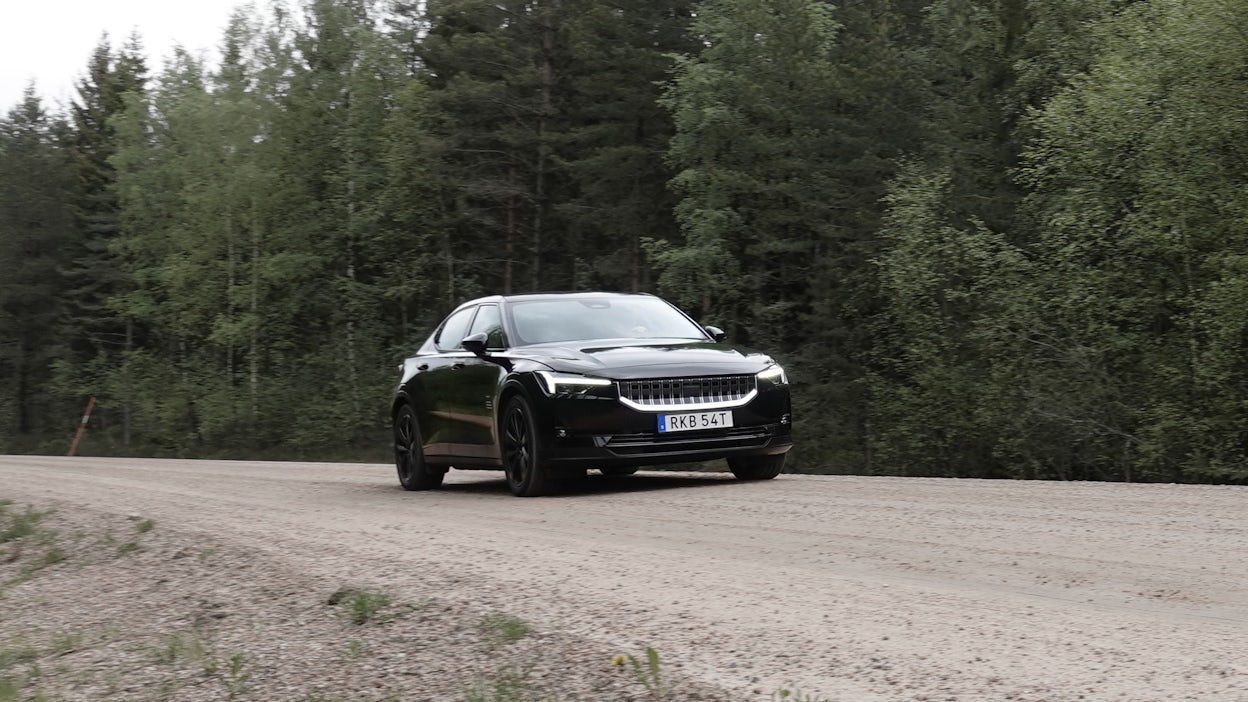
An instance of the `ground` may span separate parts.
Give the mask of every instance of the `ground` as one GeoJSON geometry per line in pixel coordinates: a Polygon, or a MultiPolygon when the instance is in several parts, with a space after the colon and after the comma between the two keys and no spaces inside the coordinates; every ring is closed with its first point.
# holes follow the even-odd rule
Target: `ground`
{"type": "Polygon", "coordinates": [[[0,699],[129,700],[703,700],[954,701],[1195,700],[1248,702],[1248,522],[1244,487],[792,476],[761,483],[739,483],[726,474],[650,473],[615,480],[592,475],[550,498],[511,498],[498,473],[451,473],[443,491],[402,492],[390,466],[371,465],[0,457],[0,499],[10,499],[0,530],[27,523],[30,531],[0,541],[0,699]]]}

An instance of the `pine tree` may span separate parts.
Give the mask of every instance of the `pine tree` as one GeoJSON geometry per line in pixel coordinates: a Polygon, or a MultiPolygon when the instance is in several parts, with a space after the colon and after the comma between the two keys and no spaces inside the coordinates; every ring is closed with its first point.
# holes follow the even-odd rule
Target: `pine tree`
{"type": "Polygon", "coordinates": [[[29,450],[51,426],[66,426],[62,409],[50,381],[53,364],[66,350],[61,318],[66,284],[63,272],[68,263],[66,252],[73,235],[73,217],[68,205],[73,191],[69,158],[60,141],[64,127],[57,118],[48,115],[32,85],[25,89],[22,101],[0,121],[0,268],[6,272],[0,279],[0,377],[4,382],[0,404],[0,450],[29,450]]]}
{"type": "MultiPolygon", "coordinates": [[[[125,111],[125,94],[143,91],[146,80],[146,68],[139,39],[133,36],[119,52],[114,53],[105,34],[89,60],[87,75],[77,83],[78,98],[72,102],[73,148],[78,187],[74,205],[78,229],[77,249],[72,274],[74,286],[69,295],[71,323],[77,334],[72,361],[63,367],[73,376],[66,383],[90,385],[97,382],[115,354],[132,352],[136,345],[135,319],[120,316],[108,305],[111,297],[125,292],[129,285],[110,247],[117,236],[119,207],[115,191],[115,172],[110,160],[116,149],[114,120],[125,111]]],[[[121,411],[122,443],[130,444],[132,395],[126,365],[122,363],[122,386],[116,398],[103,398],[100,412],[106,418],[115,407],[121,411]]]]}

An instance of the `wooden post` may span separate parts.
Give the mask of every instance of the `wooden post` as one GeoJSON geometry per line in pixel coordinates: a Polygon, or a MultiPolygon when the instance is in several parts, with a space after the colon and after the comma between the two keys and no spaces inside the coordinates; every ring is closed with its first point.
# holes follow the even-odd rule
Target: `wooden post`
{"type": "Polygon", "coordinates": [[[71,457],[75,455],[78,446],[87,426],[91,412],[96,401],[96,396],[91,396],[88,403],[80,424],[67,455],[71,457]]]}

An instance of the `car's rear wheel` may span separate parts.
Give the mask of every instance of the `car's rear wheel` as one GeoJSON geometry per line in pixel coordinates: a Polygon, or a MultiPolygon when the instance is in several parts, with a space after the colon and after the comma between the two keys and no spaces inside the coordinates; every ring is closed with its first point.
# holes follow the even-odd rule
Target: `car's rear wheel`
{"type": "Polygon", "coordinates": [[[426,461],[423,452],[423,443],[414,413],[410,406],[403,404],[395,415],[393,428],[394,436],[396,468],[401,486],[410,491],[434,489],[442,484],[446,469],[440,467],[432,466],[426,461]]]}
{"type": "Polygon", "coordinates": [[[541,460],[538,446],[536,426],[531,408],[525,398],[517,395],[508,402],[503,414],[501,449],[508,486],[514,495],[524,497],[538,496],[548,492],[553,482],[541,460]]]}
{"type": "Polygon", "coordinates": [[[773,479],[781,473],[784,465],[786,454],[776,454],[772,455],[728,457],[728,465],[735,477],[741,480],[764,480],[773,479]]]}
{"type": "Polygon", "coordinates": [[[599,468],[599,471],[605,476],[617,477],[634,475],[638,471],[638,467],[609,467],[605,468],[599,468]]]}

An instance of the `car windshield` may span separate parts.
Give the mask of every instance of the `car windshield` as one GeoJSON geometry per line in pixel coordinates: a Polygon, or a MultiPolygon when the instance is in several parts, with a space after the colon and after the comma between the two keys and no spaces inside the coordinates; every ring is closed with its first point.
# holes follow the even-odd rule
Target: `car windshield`
{"type": "Polygon", "coordinates": [[[512,301],[509,307],[517,340],[521,344],[534,344],[579,340],[612,339],[707,339],[703,330],[666,302],[654,297],[611,297],[543,299],[512,301]]]}

